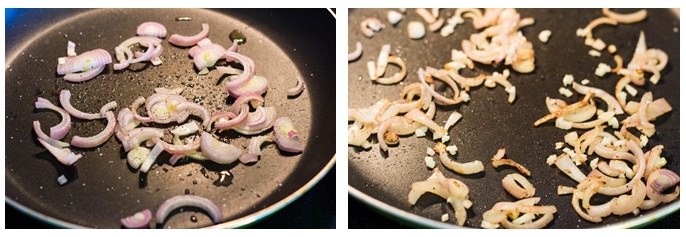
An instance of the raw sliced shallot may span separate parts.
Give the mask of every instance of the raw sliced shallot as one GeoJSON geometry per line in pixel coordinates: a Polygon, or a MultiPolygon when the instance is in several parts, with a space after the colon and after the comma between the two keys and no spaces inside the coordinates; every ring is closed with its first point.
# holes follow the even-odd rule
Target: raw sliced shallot
{"type": "Polygon", "coordinates": [[[177,46],[184,47],[190,47],[197,44],[200,41],[208,37],[209,31],[209,24],[205,23],[202,23],[202,30],[198,33],[196,35],[188,36],[184,36],[177,34],[173,34],[169,39],[169,43],[170,43],[177,46]]]}
{"type": "Polygon", "coordinates": [[[274,122],[274,140],[278,146],[281,150],[294,153],[298,153],[304,151],[297,131],[295,128],[293,123],[289,117],[278,117],[274,122]]]}
{"type": "Polygon", "coordinates": [[[354,61],[358,59],[362,54],[363,50],[363,48],[362,44],[358,41],[357,43],[356,41],[356,49],[348,54],[348,62],[354,61]]]}
{"type": "Polygon", "coordinates": [[[160,38],[164,38],[166,36],[167,32],[166,27],[163,25],[157,22],[145,22],[138,26],[137,30],[137,34],[140,36],[151,36],[160,38]]]}
{"type": "Polygon", "coordinates": [[[77,118],[89,120],[100,119],[104,117],[104,114],[98,113],[86,113],[79,110],[73,107],[70,102],[71,94],[72,93],[68,90],[62,90],[59,97],[60,103],[65,110],[71,115],[77,118]]]}
{"type": "Polygon", "coordinates": [[[59,140],[54,139],[45,134],[41,129],[39,121],[33,121],[33,127],[36,134],[38,138],[39,138],[46,142],[52,146],[56,147],[61,148],[69,147],[69,143],[66,143],[59,140]]]}
{"type": "Polygon", "coordinates": [[[632,13],[626,14],[622,14],[616,13],[612,11],[607,8],[603,8],[602,10],[603,14],[607,16],[607,17],[616,21],[620,23],[630,24],[631,23],[635,23],[641,21],[647,17],[647,11],[644,9],[632,13]]]}
{"type": "Polygon", "coordinates": [[[293,97],[299,95],[305,89],[304,82],[302,78],[303,77],[296,76],[297,82],[296,87],[289,89],[288,88],[287,94],[288,96],[293,97]]]}
{"type": "Polygon", "coordinates": [[[106,142],[110,137],[114,134],[116,126],[116,117],[112,111],[107,111],[106,115],[108,123],[105,129],[99,133],[95,135],[90,137],[86,137],[74,136],[71,141],[71,145],[76,147],[85,148],[91,148],[99,146],[106,142]]]}
{"type": "Polygon", "coordinates": [[[82,155],[73,153],[69,148],[61,148],[53,146],[42,139],[38,137],[38,141],[59,161],[63,164],[68,166],[72,165],[82,157],[82,155]]]}
{"type": "Polygon", "coordinates": [[[203,131],[201,134],[201,146],[202,154],[208,159],[220,164],[230,164],[236,161],[244,153],[241,149],[234,145],[225,143],[220,141],[216,139],[210,134],[203,131]]]}
{"type": "Polygon", "coordinates": [[[262,152],[261,151],[261,147],[263,143],[275,141],[274,140],[274,135],[270,133],[266,135],[253,137],[250,140],[247,148],[248,152],[244,154],[239,158],[240,162],[244,164],[253,163],[258,161],[258,156],[260,156],[262,152]]]}
{"type": "Polygon", "coordinates": [[[149,227],[150,222],[152,218],[152,213],[149,208],[144,210],[136,213],[130,216],[121,219],[121,222],[124,227],[130,229],[141,229],[149,227]]]}
{"type": "Polygon", "coordinates": [[[271,107],[258,107],[256,111],[248,114],[248,117],[244,123],[232,128],[234,130],[239,133],[246,135],[255,135],[263,132],[271,128],[277,118],[277,114],[275,108],[270,106],[271,107]]]}
{"type": "Polygon", "coordinates": [[[65,137],[71,127],[71,117],[67,111],[63,109],[56,106],[46,99],[39,97],[38,96],[35,106],[38,109],[49,109],[59,113],[61,115],[62,119],[60,123],[50,128],[50,137],[56,140],[59,140],[65,137]]]}
{"type": "Polygon", "coordinates": [[[139,170],[140,171],[144,173],[147,173],[157,158],[161,153],[163,150],[164,152],[164,148],[163,143],[159,142],[155,144],[155,145],[146,158],[142,164],[139,170]]]}
{"type": "Polygon", "coordinates": [[[73,82],[81,82],[89,80],[100,74],[103,71],[107,64],[112,63],[111,55],[106,51],[102,49],[97,49],[88,51],[76,56],[69,56],[65,59],[60,59],[57,66],[57,75],[65,75],[64,79],[73,82]]]}
{"type": "Polygon", "coordinates": [[[190,206],[200,208],[205,210],[214,223],[220,223],[224,220],[221,210],[218,206],[208,199],[203,197],[192,195],[179,195],[166,200],[158,209],[156,213],[156,220],[158,224],[163,224],[166,220],[169,214],[174,210],[180,207],[186,206],[190,206]]]}

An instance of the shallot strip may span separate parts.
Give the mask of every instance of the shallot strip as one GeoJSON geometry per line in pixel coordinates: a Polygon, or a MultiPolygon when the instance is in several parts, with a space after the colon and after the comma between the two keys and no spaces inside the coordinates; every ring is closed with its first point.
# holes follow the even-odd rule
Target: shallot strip
{"type": "Polygon", "coordinates": [[[377,61],[375,72],[375,78],[378,78],[384,75],[388,62],[388,57],[389,59],[391,49],[391,45],[389,44],[384,44],[381,49],[377,61]]]}
{"type": "Polygon", "coordinates": [[[69,147],[69,143],[66,143],[59,140],[54,139],[45,134],[41,129],[39,121],[33,121],[33,127],[36,134],[38,138],[39,138],[46,142],[52,146],[56,147],[61,148],[69,147]]]}
{"type": "Polygon", "coordinates": [[[209,24],[206,23],[202,23],[202,29],[198,34],[191,36],[184,36],[177,34],[173,34],[169,39],[169,43],[182,47],[190,47],[196,44],[207,37],[209,33],[209,24]]]}
{"type": "Polygon", "coordinates": [[[272,134],[268,134],[268,135],[253,137],[250,139],[249,144],[247,148],[248,152],[244,154],[239,158],[240,162],[245,164],[248,163],[256,162],[258,158],[257,157],[261,155],[261,147],[263,143],[275,141],[274,140],[274,135],[272,134]]]}
{"type": "Polygon", "coordinates": [[[46,99],[38,96],[35,106],[38,109],[49,109],[57,112],[61,115],[62,119],[60,123],[50,128],[50,137],[56,140],[59,140],[65,137],[71,127],[71,117],[67,111],[63,109],[56,106],[46,99]]]}
{"type": "Polygon", "coordinates": [[[531,173],[527,168],[520,164],[519,164],[513,160],[505,158],[504,157],[506,150],[505,148],[500,148],[494,157],[491,159],[493,167],[496,168],[502,165],[507,165],[515,167],[523,174],[527,176],[531,176],[531,173]]]}
{"type": "Polygon", "coordinates": [[[243,154],[242,150],[234,145],[225,143],[220,141],[216,139],[210,134],[203,131],[201,134],[201,149],[204,156],[213,161],[220,164],[229,164],[235,162],[243,154]]]}
{"type": "Polygon", "coordinates": [[[434,168],[433,175],[424,181],[414,182],[411,187],[411,191],[408,195],[408,202],[413,205],[414,205],[423,194],[428,192],[433,193],[447,200],[453,207],[457,221],[457,225],[463,226],[467,218],[466,209],[471,208],[472,202],[468,199],[469,189],[462,181],[455,179],[445,177],[438,168],[434,168]]]}
{"type": "Polygon", "coordinates": [[[73,82],[81,82],[89,80],[100,74],[106,67],[106,64],[102,64],[104,65],[97,66],[89,70],[79,73],[68,73],[62,78],[66,81],[73,82]]]}
{"type": "Polygon", "coordinates": [[[287,90],[287,96],[291,96],[291,97],[299,95],[305,88],[304,84],[305,84],[302,78],[303,77],[297,76],[296,79],[297,79],[297,83],[295,87],[287,90]]]}
{"type": "Polygon", "coordinates": [[[94,136],[88,137],[74,136],[71,141],[71,145],[82,148],[91,148],[96,147],[104,143],[114,134],[116,123],[116,117],[112,111],[107,111],[106,116],[108,121],[107,125],[104,130],[94,136]]]}
{"type": "Polygon", "coordinates": [[[89,120],[99,119],[105,117],[105,115],[100,113],[86,113],[79,110],[73,107],[70,102],[71,94],[72,93],[68,90],[61,90],[60,93],[59,99],[60,103],[65,110],[71,115],[77,118],[89,120]]]}
{"type": "Polygon", "coordinates": [[[573,82],[572,85],[574,89],[579,93],[585,95],[591,93],[605,101],[608,105],[608,111],[613,110],[616,115],[625,114],[621,106],[617,100],[613,96],[602,90],[597,88],[586,86],[573,82]]]}
{"type": "Polygon", "coordinates": [[[82,155],[73,153],[69,148],[61,148],[53,146],[42,139],[38,137],[38,140],[43,146],[45,148],[59,161],[63,164],[69,166],[73,165],[74,163],[82,157],[82,155]]]}
{"type": "Polygon", "coordinates": [[[210,118],[210,114],[208,110],[204,107],[198,104],[190,102],[185,102],[187,103],[182,103],[176,106],[177,110],[182,111],[188,111],[193,110],[199,112],[203,121],[202,125],[203,127],[207,127],[209,126],[210,118]]]}
{"type": "Polygon", "coordinates": [[[603,8],[602,10],[603,14],[607,16],[609,18],[621,23],[629,24],[638,22],[644,20],[647,16],[647,11],[644,9],[632,13],[626,14],[622,14],[616,13],[612,11],[607,8],[603,8]]]}
{"type": "Polygon", "coordinates": [[[439,156],[442,164],[447,168],[461,174],[465,174],[466,175],[471,174],[475,174],[484,171],[484,167],[481,161],[477,160],[472,161],[467,163],[461,163],[454,161],[448,157],[448,155],[445,149],[446,147],[445,145],[439,142],[436,146],[438,149],[439,156]]]}
{"type": "Polygon", "coordinates": [[[150,152],[141,165],[139,170],[144,173],[147,173],[157,158],[161,153],[164,149],[164,145],[161,143],[156,143],[152,150],[150,152]]]}
{"type": "Polygon", "coordinates": [[[413,109],[405,115],[407,117],[428,127],[433,130],[434,134],[434,139],[437,139],[442,137],[448,134],[446,129],[442,127],[429,118],[426,114],[422,112],[418,109],[413,109]]]}
{"type": "Polygon", "coordinates": [[[363,50],[363,48],[362,44],[358,41],[357,43],[356,41],[356,49],[348,54],[348,62],[354,61],[358,59],[362,54],[363,50]]]}
{"type": "Polygon", "coordinates": [[[584,106],[589,103],[589,102],[594,95],[593,93],[587,93],[584,98],[580,101],[570,105],[568,105],[555,111],[541,118],[534,122],[534,126],[537,126],[551,119],[559,117],[572,112],[584,106]]]}
{"type": "Polygon", "coordinates": [[[379,78],[375,80],[377,83],[384,84],[393,84],[397,83],[401,81],[405,78],[406,74],[406,68],[405,64],[401,58],[394,56],[389,56],[387,60],[388,63],[392,63],[397,65],[400,66],[401,70],[392,76],[391,77],[383,78],[379,78]]]}
{"type": "Polygon", "coordinates": [[[275,108],[270,106],[271,107],[258,107],[255,112],[249,113],[248,117],[244,123],[232,128],[236,132],[246,135],[255,135],[263,132],[267,130],[272,127],[274,123],[277,118],[277,114],[275,108]]]}
{"type": "Polygon", "coordinates": [[[187,206],[191,206],[201,208],[207,212],[214,223],[220,223],[224,220],[221,210],[218,206],[208,199],[203,197],[192,195],[179,195],[166,200],[158,209],[156,213],[156,220],[158,224],[163,224],[166,220],[168,215],[174,210],[180,207],[187,206]]]}
{"type": "MultiPolygon", "coordinates": [[[[432,76],[439,76],[437,75],[428,75],[421,67],[418,71],[418,75],[423,87],[425,87],[434,98],[439,101],[447,105],[457,104],[463,101],[462,100],[459,95],[460,90],[458,88],[454,80],[442,76],[436,77],[440,80],[448,84],[454,92],[453,98],[449,99],[438,93],[427,83],[426,78],[430,78],[432,76]]],[[[427,69],[427,71],[431,69],[427,69]]]]}
{"type": "Polygon", "coordinates": [[[516,198],[520,199],[532,197],[535,195],[535,189],[531,183],[523,176],[517,173],[508,174],[503,180],[502,178],[502,184],[506,191],[516,198]]]}

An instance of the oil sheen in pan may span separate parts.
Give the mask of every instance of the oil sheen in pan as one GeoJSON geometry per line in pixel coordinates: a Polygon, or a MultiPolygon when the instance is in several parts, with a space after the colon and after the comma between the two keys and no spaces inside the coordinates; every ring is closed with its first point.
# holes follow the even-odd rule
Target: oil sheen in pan
{"type": "MultiPolygon", "coordinates": [[[[549,228],[590,228],[606,226],[627,227],[640,226],[665,216],[679,209],[679,200],[648,211],[642,211],[640,216],[609,216],[599,225],[583,221],[572,209],[569,196],[556,196],[557,184],[573,186],[574,182],[556,169],[545,164],[545,158],[554,152],[554,142],[561,141],[566,132],[553,126],[534,128],[532,123],[548,112],[543,102],[546,96],[565,99],[557,91],[562,85],[563,75],[572,73],[579,81],[584,78],[591,79],[591,84],[611,91],[617,81],[615,77],[600,79],[593,74],[593,70],[600,61],[614,65],[611,57],[591,60],[583,40],[574,35],[577,28],[581,28],[601,14],[601,9],[517,9],[523,17],[534,17],[537,23],[522,30],[536,50],[536,71],[531,74],[515,74],[508,79],[517,89],[517,98],[512,105],[507,103],[507,95],[501,87],[493,89],[475,88],[470,91],[471,100],[467,105],[439,108],[435,121],[442,124],[454,109],[464,116],[450,131],[451,139],[447,145],[458,145],[457,161],[481,160],[486,167],[484,175],[463,176],[444,169],[441,164],[437,164],[447,177],[458,178],[468,185],[474,206],[468,212],[467,227],[479,227],[482,213],[492,207],[495,202],[511,200],[499,181],[512,170],[491,168],[489,160],[502,145],[506,148],[508,157],[526,165],[532,172],[531,181],[537,189],[537,196],[542,195],[541,204],[555,204],[559,209],[549,228]],[[551,40],[544,44],[537,39],[538,33],[546,29],[552,30],[551,40]]],[[[372,150],[349,147],[348,166],[349,194],[353,197],[395,219],[413,225],[440,228],[456,228],[454,217],[445,223],[440,221],[443,214],[453,211],[440,197],[429,195],[420,199],[418,205],[411,206],[407,200],[411,183],[428,178],[432,172],[423,165],[427,147],[433,147],[434,143],[424,138],[401,137],[398,146],[389,148],[389,156],[379,153],[376,137],[372,136],[372,150]]],[[[443,63],[450,62],[450,49],[460,49],[460,40],[475,32],[469,20],[456,28],[456,33],[445,39],[437,33],[428,32],[422,40],[409,40],[406,30],[408,22],[414,20],[423,21],[415,14],[408,14],[395,26],[388,24],[371,38],[364,37],[359,31],[360,22],[367,17],[377,17],[384,22],[388,9],[349,9],[348,48],[354,50],[355,42],[360,41],[365,48],[361,58],[348,64],[349,108],[366,107],[383,98],[396,99],[403,85],[390,86],[371,83],[367,75],[366,63],[377,58],[382,45],[391,44],[391,55],[400,56],[406,63],[408,73],[402,84],[418,82],[416,70],[425,66],[442,67],[443,63]]],[[[678,31],[679,19],[666,9],[648,9],[648,20],[637,24],[598,28],[593,35],[616,44],[626,61],[630,57],[641,29],[645,31],[649,47],[663,48],[670,56],[669,66],[662,74],[664,84],[648,87],[658,99],[664,96],[675,109],[679,106],[679,83],[678,31]]],[[[660,143],[666,146],[664,153],[668,159],[667,169],[679,172],[679,114],[676,109],[657,123],[660,141],[651,141],[648,148],[660,143]]],[[[490,73],[508,68],[503,66],[495,67],[476,63],[476,73],[490,73]]],[[[454,13],[453,9],[441,9],[441,15],[445,17],[446,12],[454,13]]]]}
{"type": "MultiPolygon", "coordinates": [[[[8,52],[6,75],[6,124],[8,129],[6,133],[6,201],[21,210],[52,224],[63,227],[120,228],[119,219],[146,208],[155,208],[168,198],[177,195],[192,194],[206,197],[219,205],[227,221],[222,227],[234,227],[250,224],[289,203],[315,183],[333,164],[332,154],[319,156],[307,166],[301,162],[313,151],[306,150],[313,141],[311,133],[313,126],[321,126],[312,115],[315,101],[307,90],[295,99],[287,99],[286,90],[295,84],[295,77],[310,71],[301,72],[302,64],[292,59],[292,48],[282,48],[273,35],[267,35],[254,26],[265,23],[253,19],[250,26],[245,21],[246,14],[194,9],[162,9],[154,11],[139,9],[66,10],[66,15],[54,9],[39,9],[28,13],[40,20],[39,16],[54,17],[51,22],[35,23],[42,28],[19,41],[7,41],[19,46],[8,52]],[[134,36],[137,25],[152,19],[165,25],[169,32],[189,35],[199,32],[201,23],[207,23],[211,26],[209,38],[222,45],[229,45],[229,32],[238,28],[251,42],[239,47],[239,51],[255,60],[258,74],[270,79],[269,90],[265,96],[268,106],[274,106],[279,114],[293,119],[304,143],[306,151],[301,154],[284,154],[273,145],[264,146],[262,159],[254,165],[235,164],[224,166],[208,162],[187,162],[171,167],[162,156],[157,162],[158,166],[146,175],[141,175],[128,167],[119,142],[114,137],[99,148],[85,150],[74,149],[85,156],[73,167],[60,166],[39,144],[32,131],[30,121],[39,120],[46,128],[60,121],[54,113],[33,110],[33,104],[39,95],[55,103],[60,89],[72,90],[73,105],[85,111],[95,111],[107,101],[116,100],[121,108],[128,106],[136,97],[152,95],[155,87],[185,87],[184,95],[187,99],[204,105],[213,112],[228,109],[225,90],[217,75],[198,76],[185,49],[174,47],[164,41],[163,64],[157,67],[141,65],[121,72],[108,69],[101,75],[85,83],[74,84],[65,82],[54,73],[56,59],[64,56],[67,40],[75,41],[77,53],[97,48],[112,49],[126,38],[134,36]],[[230,186],[218,185],[222,171],[230,171],[234,177],[230,186]],[[64,173],[70,181],[61,188],[55,180],[64,173]],[[177,22],[176,16],[190,16],[194,20],[177,22]],[[230,16],[243,16],[242,20],[230,16]]],[[[181,212],[169,219],[163,227],[186,228],[211,226],[211,219],[201,213],[181,212]],[[191,221],[191,216],[197,217],[197,222],[191,221]]],[[[97,121],[75,121],[66,141],[76,134],[93,135],[106,125],[97,121]]],[[[221,133],[232,143],[243,147],[247,146],[247,138],[231,133],[221,133]]],[[[36,30],[21,23],[8,28],[8,32],[36,30]]]]}

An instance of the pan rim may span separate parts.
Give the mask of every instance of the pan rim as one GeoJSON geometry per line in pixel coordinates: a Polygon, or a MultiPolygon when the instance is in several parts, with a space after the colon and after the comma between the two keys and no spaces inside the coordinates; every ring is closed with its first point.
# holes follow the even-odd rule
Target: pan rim
{"type": "MultiPolygon", "coordinates": [[[[442,222],[411,213],[390,205],[372,197],[357,189],[349,185],[348,186],[348,194],[353,197],[362,202],[366,205],[384,213],[406,222],[430,228],[438,228],[445,229],[449,228],[456,229],[473,229],[467,227],[459,226],[442,222]]],[[[632,219],[615,223],[605,225],[601,225],[596,228],[600,229],[620,229],[639,228],[642,226],[652,223],[665,217],[680,209],[680,200],[668,204],[657,210],[655,210],[632,219]]]]}
{"type": "MultiPolygon", "coordinates": [[[[246,227],[270,216],[292,203],[315,186],[332,168],[336,162],[336,155],[334,154],[333,156],[322,170],[321,170],[311,179],[307,183],[291,194],[270,206],[246,216],[236,219],[204,228],[235,228],[246,227]]],[[[52,225],[63,228],[76,229],[84,229],[89,227],[78,225],[40,213],[17,202],[5,195],[5,203],[30,216],[33,218],[52,225]]]]}

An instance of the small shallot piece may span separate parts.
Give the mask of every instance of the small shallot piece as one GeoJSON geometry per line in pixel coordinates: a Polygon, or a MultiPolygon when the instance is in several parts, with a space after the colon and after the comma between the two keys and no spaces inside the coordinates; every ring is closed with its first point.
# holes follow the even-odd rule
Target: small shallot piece
{"type": "Polygon", "coordinates": [[[167,32],[166,28],[161,24],[157,22],[145,22],[138,26],[137,30],[137,34],[140,36],[151,36],[160,38],[164,38],[166,36],[167,32]]]}
{"type": "Polygon", "coordinates": [[[63,164],[69,166],[73,165],[74,163],[82,157],[82,155],[73,153],[69,148],[61,148],[51,145],[42,139],[38,137],[38,141],[59,161],[63,164]]]}
{"type": "Polygon", "coordinates": [[[408,23],[408,34],[411,39],[419,39],[425,36],[425,30],[424,24],[418,21],[412,21],[408,23]]]}
{"type": "Polygon", "coordinates": [[[289,97],[293,97],[298,95],[303,92],[305,88],[304,84],[305,84],[302,78],[303,77],[297,76],[296,79],[297,79],[297,83],[296,86],[290,89],[288,89],[287,94],[289,97]]]}
{"type": "Polygon", "coordinates": [[[511,159],[504,158],[504,157],[506,150],[505,148],[500,148],[494,157],[492,158],[491,159],[493,167],[496,168],[502,165],[507,165],[515,167],[523,174],[527,176],[531,176],[531,173],[527,168],[511,159]]]}
{"type": "Polygon", "coordinates": [[[387,14],[387,19],[392,25],[396,25],[403,17],[404,16],[400,13],[394,10],[389,10],[387,14]]]}
{"type": "Polygon", "coordinates": [[[239,158],[240,162],[245,164],[257,162],[258,158],[257,157],[261,155],[261,147],[263,143],[274,141],[274,137],[273,134],[268,134],[268,135],[252,137],[250,140],[247,148],[248,152],[244,154],[239,158]]]}
{"type": "Polygon", "coordinates": [[[57,75],[65,75],[64,80],[72,82],[81,82],[89,80],[93,78],[103,71],[106,65],[113,62],[111,56],[106,50],[100,49],[97,49],[88,51],[76,56],[69,56],[65,59],[63,59],[64,63],[58,63],[57,68],[57,75]]]}
{"type": "Polygon", "coordinates": [[[383,28],[383,24],[381,22],[378,18],[370,17],[372,18],[367,18],[362,21],[360,25],[360,30],[364,36],[365,36],[369,38],[373,37],[374,33],[379,31],[383,28]]]}
{"type": "Polygon", "coordinates": [[[157,158],[161,153],[163,150],[164,152],[164,146],[162,142],[157,142],[144,161],[141,165],[139,171],[144,172],[142,173],[147,173],[154,163],[157,158]]]}
{"type": "Polygon", "coordinates": [[[570,105],[560,108],[553,112],[541,118],[534,122],[534,126],[537,126],[551,119],[560,117],[573,112],[580,108],[586,106],[594,95],[593,93],[587,93],[585,97],[580,101],[570,105]]]}
{"type": "Polygon", "coordinates": [[[389,56],[387,60],[388,63],[392,63],[397,65],[401,68],[399,72],[395,73],[393,76],[389,77],[379,78],[374,81],[381,84],[393,84],[397,83],[401,81],[405,78],[407,71],[406,72],[406,67],[404,62],[401,58],[394,56],[389,56]]]}
{"type": "Polygon", "coordinates": [[[516,198],[520,199],[533,197],[535,194],[535,189],[531,183],[523,176],[517,173],[512,173],[503,178],[502,181],[503,186],[506,190],[509,193],[516,198]]]}
{"type": "Polygon", "coordinates": [[[152,218],[152,213],[149,208],[144,210],[136,213],[130,216],[123,218],[121,218],[121,222],[124,227],[130,229],[141,229],[149,227],[149,224],[152,218]]]}
{"type": "Polygon", "coordinates": [[[647,11],[644,9],[632,13],[626,14],[622,14],[616,13],[612,11],[607,8],[603,8],[602,10],[603,14],[607,16],[609,18],[621,23],[629,24],[638,22],[644,20],[647,16],[647,11]]]}
{"type": "Polygon", "coordinates": [[[358,59],[362,54],[363,50],[363,48],[362,44],[358,41],[357,43],[356,41],[356,47],[354,51],[349,53],[348,56],[348,62],[354,61],[358,59]]]}
{"type": "Polygon", "coordinates": [[[608,111],[614,111],[615,115],[624,114],[624,111],[619,103],[615,97],[604,91],[600,89],[592,87],[586,86],[573,82],[572,85],[573,89],[579,93],[585,95],[591,93],[596,97],[600,98],[606,102],[608,106],[608,111]]]}
{"type": "Polygon", "coordinates": [[[209,215],[209,216],[215,224],[219,223],[223,221],[223,216],[221,210],[218,206],[208,199],[203,197],[192,195],[178,195],[166,200],[157,210],[156,214],[156,218],[157,224],[163,224],[166,220],[169,214],[174,210],[180,207],[187,206],[196,207],[205,210],[209,215]]]}
{"type": "Polygon", "coordinates": [[[280,117],[275,120],[274,125],[274,140],[279,148],[284,151],[296,153],[302,152],[303,150],[302,144],[293,123],[289,117],[280,117]]]}
{"type": "Polygon", "coordinates": [[[169,43],[170,43],[177,46],[184,47],[190,47],[195,45],[200,41],[208,37],[209,31],[209,24],[205,23],[202,23],[202,30],[198,33],[196,35],[188,36],[184,36],[177,34],[173,34],[169,39],[169,43]]]}

